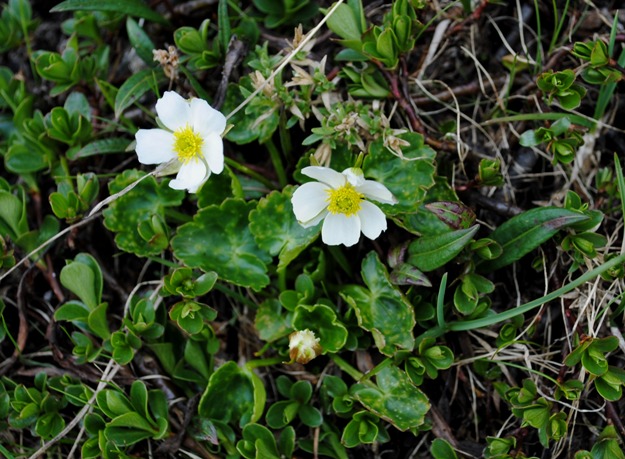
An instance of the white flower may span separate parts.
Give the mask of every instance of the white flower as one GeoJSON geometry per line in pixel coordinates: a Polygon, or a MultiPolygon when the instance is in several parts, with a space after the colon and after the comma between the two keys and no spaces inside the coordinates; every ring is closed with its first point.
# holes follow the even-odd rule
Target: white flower
{"type": "Polygon", "coordinates": [[[289,354],[292,361],[295,361],[301,364],[305,364],[322,353],[322,349],[319,343],[320,339],[315,336],[314,332],[307,329],[294,332],[289,335],[289,354]]]}
{"type": "Polygon", "coordinates": [[[379,207],[366,199],[370,199],[387,204],[393,204],[397,202],[393,195],[384,185],[372,180],[365,180],[361,169],[349,168],[341,173],[329,168],[316,166],[302,168],[302,173],[319,181],[302,184],[295,192],[291,200],[296,218],[303,227],[311,227],[324,220],[321,233],[323,242],[329,245],[339,245],[352,246],[358,242],[361,232],[370,239],[376,239],[387,227],[385,215],[379,207]]]}
{"type": "Polygon", "coordinates": [[[168,90],[156,103],[156,110],[160,123],[165,129],[140,129],[136,134],[136,151],[139,161],[143,164],[160,164],[177,159],[177,177],[170,182],[170,187],[176,189],[186,189],[190,192],[195,193],[212,173],[218,174],[223,171],[224,163],[222,134],[226,126],[226,119],[223,114],[213,108],[204,100],[196,98],[186,100],[176,93],[168,90]]]}

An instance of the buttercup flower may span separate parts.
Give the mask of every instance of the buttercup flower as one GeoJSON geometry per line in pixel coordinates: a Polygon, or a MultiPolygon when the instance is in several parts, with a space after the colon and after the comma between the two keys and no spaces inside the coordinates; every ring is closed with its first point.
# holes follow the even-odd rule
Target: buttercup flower
{"type": "Polygon", "coordinates": [[[322,353],[322,349],[319,343],[319,340],[312,331],[305,329],[306,330],[293,332],[289,336],[289,354],[292,361],[295,361],[301,364],[305,364],[322,353]]]}
{"type": "Polygon", "coordinates": [[[365,180],[362,170],[358,168],[349,168],[340,173],[329,168],[317,166],[310,166],[302,169],[302,173],[319,181],[302,184],[295,192],[291,200],[296,218],[303,227],[311,227],[324,220],[321,233],[323,242],[329,245],[339,245],[352,246],[358,242],[361,232],[370,239],[376,239],[387,227],[385,215],[379,207],[366,199],[370,199],[387,204],[393,204],[397,202],[393,195],[384,185],[372,180],[365,180]]]}
{"type": "Polygon", "coordinates": [[[224,163],[222,134],[226,126],[226,119],[223,114],[211,107],[206,101],[196,98],[186,100],[176,93],[168,90],[156,104],[156,110],[160,123],[165,129],[140,129],[136,134],[136,151],[139,161],[143,164],[158,164],[177,159],[179,168],[175,179],[170,182],[170,187],[176,189],[186,189],[190,192],[195,193],[212,173],[218,174],[223,171],[224,163]]]}

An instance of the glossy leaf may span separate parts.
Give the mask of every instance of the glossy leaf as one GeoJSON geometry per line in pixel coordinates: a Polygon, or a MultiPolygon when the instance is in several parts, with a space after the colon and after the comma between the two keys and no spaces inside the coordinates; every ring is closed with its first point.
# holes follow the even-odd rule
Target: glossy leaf
{"type": "Polygon", "coordinates": [[[344,346],[347,340],[348,332],[346,328],[338,319],[336,314],[332,308],[323,304],[317,304],[312,306],[300,305],[295,309],[292,322],[295,329],[300,330],[310,329],[315,333],[324,352],[336,352],[344,346]]]}
{"type": "Polygon", "coordinates": [[[188,266],[200,268],[205,271],[215,271],[219,278],[235,284],[259,290],[269,283],[266,264],[271,260],[269,255],[258,247],[248,226],[248,214],[255,206],[254,202],[247,203],[238,199],[228,199],[220,206],[213,205],[202,209],[196,214],[192,222],[179,227],[178,233],[171,241],[175,256],[188,266]]]}
{"type": "Polygon", "coordinates": [[[434,459],[457,459],[457,456],[452,446],[446,441],[440,438],[436,438],[431,444],[430,451],[434,459]]]}
{"type": "Polygon", "coordinates": [[[501,245],[503,252],[501,256],[493,260],[479,264],[480,271],[490,272],[511,264],[530,252],[555,235],[559,230],[571,225],[588,219],[588,217],[569,210],[553,207],[542,207],[529,210],[508,220],[500,226],[489,237],[501,245]]]}
{"type": "Polygon", "coordinates": [[[236,448],[245,459],[254,459],[263,457],[270,458],[278,458],[280,457],[274,436],[269,429],[259,424],[247,424],[242,431],[243,438],[237,442],[236,448]]]}
{"type": "Polygon", "coordinates": [[[448,201],[425,203],[425,207],[439,219],[453,229],[456,230],[469,228],[476,221],[476,216],[473,210],[461,202],[448,201]]]}
{"type": "Polygon", "coordinates": [[[387,271],[375,252],[371,252],[363,259],[361,272],[366,288],[358,285],[350,285],[342,289],[341,295],[354,309],[360,327],[371,332],[380,351],[386,355],[392,355],[399,349],[412,349],[414,342],[412,331],[415,325],[414,311],[412,306],[399,290],[392,285],[387,271]]]}
{"type": "Polygon", "coordinates": [[[402,159],[388,151],[381,140],[372,143],[370,150],[363,163],[363,169],[366,177],[378,181],[386,186],[399,201],[394,205],[379,205],[389,215],[395,215],[408,212],[415,212],[425,199],[427,189],[434,185],[434,176],[435,168],[433,162],[436,153],[429,146],[423,146],[423,137],[415,133],[409,133],[401,136],[403,140],[410,142],[411,146],[402,151],[406,159],[402,159]]]}
{"type": "Polygon", "coordinates": [[[73,292],[91,310],[95,309],[101,301],[103,284],[101,270],[93,257],[87,254],[79,254],[74,261],[69,262],[61,271],[60,276],[60,280],[63,286],[73,292]]]}
{"type": "Polygon", "coordinates": [[[408,262],[425,272],[432,271],[444,265],[456,257],[471,240],[479,228],[479,224],[467,229],[458,230],[435,236],[428,236],[422,237],[412,242],[409,247],[409,254],[408,262]]]}
{"type": "Polygon", "coordinates": [[[241,368],[232,360],[223,365],[211,375],[208,385],[199,402],[198,413],[201,417],[229,423],[234,423],[242,427],[250,423],[256,422],[262,414],[265,404],[266,394],[261,380],[252,372],[241,368]]]}
{"type": "Polygon", "coordinates": [[[268,252],[273,256],[279,255],[278,271],[284,270],[292,260],[296,258],[306,247],[316,239],[319,233],[319,227],[304,228],[298,223],[293,213],[291,198],[294,190],[294,186],[286,186],[282,192],[274,191],[259,201],[257,208],[250,212],[250,229],[259,247],[268,252]]]}
{"type": "Polygon", "coordinates": [[[371,387],[359,384],[352,389],[354,395],[367,409],[390,423],[398,429],[404,431],[422,426],[425,421],[425,416],[430,408],[430,404],[425,394],[413,384],[404,372],[393,366],[388,366],[379,371],[376,376],[376,387],[371,387]]]}

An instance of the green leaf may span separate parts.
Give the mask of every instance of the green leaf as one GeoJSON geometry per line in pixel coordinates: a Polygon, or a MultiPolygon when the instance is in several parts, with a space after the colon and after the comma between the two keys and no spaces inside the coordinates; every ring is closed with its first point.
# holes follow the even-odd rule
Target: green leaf
{"type": "Polygon", "coordinates": [[[440,220],[451,228],[456,230],[461,229],[466,229],[472,226],[476,219],[476,215],[472,209],[461,202],[457,201],[438,201],[425,204],[425,208],[434,214],[440,220]]]}
{"type": "Polygon", "coordinates": [[[116,153],[122,153],[126,152],[131,142],[131,140],[123,138],[107,138],[93,141],[78,150],[68,150],[67,159],[74,160],[81,158],[98,155],[116,153]]]}
{"type": "Polygon", "coordinates": [[[231,29],[230,22],[228,14],[228,9],[227,0],[219,0],[218,7],[218,39],[222,54],[226,55],[231,37],[231,29]]]}
{"type": "Polygon", "coordinates": [[[102,291],[101,274],[99,267],[96,268],[81,261],[78,260],[69,262],[61,271],[60,276],[61,284],[78,296],[85,305],[92,311],[100,304],[102,291]]]}
{"type": "Polygon", "coordinates": [[[440,438],[436,438],[431,444],[430,451],[434,459],[458,459],[454,449],[452,447],[448,442],[440,438]]]}
{"type": "Polygon", "coordinates": [[[129,16],[126,21],[126,28],[129,40],[132,46],[136,51],[138,56],[149,66],[154,66],[153,50],[155,49],[155,45],[143,28],[139,26],[137,22],[129,16]]]}
{"type": "Polygon", "coordinates": [[[253,235],[256,242],[260,248],[268,252],[273,256],[279,255],[278,271],[283,271],[288,265],[295,258],[311,243],[318,237],[319,228],[303,228],[297,221],[293,213],[291,198],[295,187],[288,185],[282,192],[274,191],[259,201],[257,208],[251,211],[249,228],[253,235]]]}
{"type": "Polygon", "coordinates": [[[90,311],[88,307],[83,303],[78,301],[68,301],[57,309],[54,314],[55,320],[60,321],[62,320],[76,322],[81,322],[86,323],[90,311]]]}
{"type": "Polygon", "coordinates": [[[268,254],[257,246],[248,226],[248,215],[255,206],[254,202],[247,203],[239,199],[226,199],[221,206],[213,205],[202,209],[195,215],[193,222],[180,226],[177,234],[171,241],[175,256],[190,267],[198,267],[205,271],[216,271],[219,278],[238,285],[259,290],[269,284],[269,278],[267,274],[267,264],[271,259],[268,254]]]}
{"type": "Polygon", "coordinates": [[[90,312],[87,319],[87,322],[91,330],[98,336],[103,339],[107,339],[110,335],[110,331],[107,320],[107,311],[108,303],[102,303],[90,312]]]}
{"type": "Polygon", "coordinates": [[[388,366],[377,372],[376,379],[377,387],[372,387],[359,384],[352,389],[356,398],[370,411],[390,423],[398,429],[404,431],[422,426],[425,421],[425,416],[430,408],[430,404],[425,394],[413,384],[404,372],[393,366],[388,366]]]}
{"type": "Polygon", "coordinates": [[[7,191],[0,190],[0,229],[5,233],[8,229],[8,235],[14,240],[18,239],[20,236],[28,231],[27,221],[25,218],[25,204],[22,199],[19,198],[7,191]]]}
{"type": "Polygon", "coordinates": [[[391,282],[396,285],[416,285],[420,286],[431,287],[432,285],[426,275],[413,266],[407,263],[401,263],[394,268],[390,275],[391,282]]]}
{"type": "MultiPolygon", "coordinates": [[[[176,207],[180,205],[184,197],[184,191],[171,189],[167,184],[167,179],[159,183],[152,176],[144,179],[131,190],[113,201],[104,212],[104,225],[110,230],[116,233],[115,242],[120,249],[140,256],[157,255],[163,251],[162,241],[156,240],[146,240],[141,237],[139,230],[140,222],[151,221],[156,215],[164,220],[166,207],[176,207]]],[[[109,192],[114,195],[146,174],[137,170],[126,170],[109,183],[109,192]]]]}
{"type": "Polygon", "coordinates": [[[312,330],[319,339],[319,342],[324,352],[337,352],[345,345],[348,336],[348,332],[346,328],[338,319],[334,310],[327,305],[319,304],[311,306],[301,305],[297,306],[294,312],[292,323],[295,330],[303,330],[308,329],[312,330]]]}
{"type": "Polygon", "coordinates": [[[115,97],[115,118],[119,118],[123,111],[131,105],[147,92],[151,89],[156,93],[158,92],[158,83],[165,79],[161,71],[158,73],[151,69],[143,69],[129,77],[122,85],[119,89],[115,97]]]}
{"type": "Polygon", "coordinates": [[[504,223],[493,232],[490,237],[502,246],[503,252],[501,256],[495,259],[479,264],[479,271],[490,272],[513,263],[536,248],[556,234],[558,230],[588,219],[588,217],[572,211],[555,207],[542,207],[532,209],[514,217],[504,223]]]}
{"type": "Polygon", "coordinates": [[[17,143],[13,143],[9,148],[5,156],[5,165],[7,170],[17,174],[23,174],[40,171],[48,167],[48,159],[43,147],[39,146],[39,148],[32,148],[31,145],[26,145],[17,143]]]}
{"type": "Polygon", "coordinates": [[[408,262],[421,270],[426,272],[435,270],[455,258],[472,239],[479,228],[479,224],[470,228],[451,232],[435,236],[428,236],[422,237],[412,242],[409,247],[409,255],[408,262]]]}
{"type": "Polygon", "coordinates": [[[414,338],[412,332],[416,322],[413,308],[404,295],[391,284],[387,270],[378,257],[376,253],[372,251],[363,259],[361,272],[364,282],[368,288],[366,289],[358,285],[349,285],[342,289],[341,295],[354,309],[360,327],[372,333],[377,346],[382,353],[389,356],[393,355],[398,349],[412,349],[414,345],[414,338]]]}
{"type": "Polygon", "coordinates": [[[353,8],[346,4],[341,4],[336,9],[332,15],[328,18],[327,23],[328,28],[344,39],[356,41],[360,41],[363,32],[358,12],[353,8]]]}
{"type": "Polygon", "coordinates": [[[236,448],[243,457],[247,459],[254,459],[264,457],[268,459],[279,459],[280,455],[278,451],[275,439],[270,430],[263,426],[258,424],[249,424],[242,430],[243,438],[237,442],[236,448]],[[264,453],[261,457],[260,453],[261,448],[264,453]]]}
{"type": "Polygon", "coordinates": [[[434,179],[435,167],[433,163],[435,151],[428,147],[423,147],[423,138],[420,134],[408,133],[399,137],[407,141],[412,145],[402,152],[407,159],[402,159],[388,151],[384,146],[382,140],[377,140],[371,144],[369,153],[364,160],[363,169],[366,177],[376,180],[383,184],[391,191],[398,201],[395,205],[379,205],[387,215],[395,215],[410,212],[415,212],[425,199],[427,190],[435,184],[434,179]]]}
{"type": "Polygon", "coordinates": [[[109,0],[105,1],[97,0],[65,0],[51,9],[50,12],[79,11],[105,11],[124,14],[130,16],[141,17],[156,22],[166,24],[167,22],[162,16],[151,9],[145,3],[140,0],[109,0]]]}
{"type": "Polygon", "coordinates": [[[266,396],[265,390],[257,376],[250,371],[242,369],[232,360],[223,365],[211,376],[208,385],[199,402],[198,413],[201,417],[224,422],[233,422],[242,427],[252,422],[256,422],[260,417],[264,408],[266,396]]]}
{"type": "Polygon", "coordinates": [[[285,312],[278,300],[273,297],[264,301],[259,306],[255,318],[255,326],[258,331],[259,336],[261,340],[271,342],[287,335],[292,331],[291,322],[291,313],[285,312]]]}

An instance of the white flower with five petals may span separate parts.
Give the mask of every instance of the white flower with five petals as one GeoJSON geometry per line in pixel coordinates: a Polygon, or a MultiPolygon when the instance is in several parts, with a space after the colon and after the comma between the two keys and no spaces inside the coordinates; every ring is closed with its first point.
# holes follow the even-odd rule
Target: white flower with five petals
{"type": "Polygon", "coordinates": [[[329,245],[339,245],[352,246],[358,242],[361,232],[370,239],[376,239],[387,227],[386,218],[381,209],[368,199],[387,204],[395,204],[397,201],[389,190],[379,182],[365,179],[362,170],[358,168],[349,168],[340,173],[329,168],[318,166],[310,166],[302,169],[302,173],[319,181],[304,183],[294,193],[291,200],[296,218],[303,227],[311,227],[324,220],[321,233],[323,242],[329,245]]]}
{"type": "Polygon", "coordinates": [[[224,166],[223,143],[221,136],[226,127],[226,119],[223,114],[211,107],[205,100],[194,98],[187,100],[174,92],[168,91],[156,102],[156,111],[162,128],[138,130],[136,134],[136,151],[139,161],[143,164],[159,164],[176,160],[177,176],[168,184],[175,189],[186,189],[190,192],[195,193],[212,173],[218,174],[222,172],[224,166]]]}

